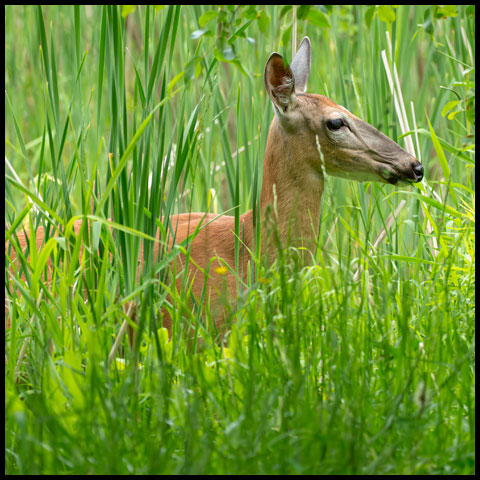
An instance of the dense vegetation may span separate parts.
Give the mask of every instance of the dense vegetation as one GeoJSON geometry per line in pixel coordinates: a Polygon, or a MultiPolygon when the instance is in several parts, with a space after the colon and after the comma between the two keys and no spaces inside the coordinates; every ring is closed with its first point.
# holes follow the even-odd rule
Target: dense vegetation
{"type": "Polygon", "coordinates": [[[344,6],[322,7],[198,6],[153,7],[117,6],[5,6],[6,159],[5,164],[6,279],[5,372],[5,474],[247,473],[356,474],[472,474],[475,470],[475,325],[475,6],[344,6]],[[327,178],[317,251],[310,265],[301,267],[284,254],[268,269],[255,254],[249,282],[241,287],[238,303],[228,306],[231,329],[223,346],[201,330],[210,312],[198,302],[189,307],[187,281],[178,292],[170,286],[168,265],[181,246],[135,278],[139,248],[151,259],[155,233],[161,218],[175,212],[207,211],[237,215],[257,206],[268,127],[273,115],[263,84],[263,68],[271,51],[292,59],[292,34],[299,40],[307,34],[312,42],[312,69],[307,91],[325,94],[414,152],[425,168],[425,181],[407,188],[327,178]],[[17,232],[49,226],[51,231],[39,252],[32,244],[20,270],[9,270],[9,251],[18,247],[17,232]],[[194,355],[181,330],[191,322],[205,338],[205,347],[194,355]],[[161,308],[169,308],[176,326],[171,341],[161,323],[161,308]],[[124,321],[138,330],[138,342],[132,346],[119,334],[124,321]],[[72,234],[73,220],[87,218],[91,228],[72,234]],[[46,259],[54,264],[53,282],[45,281],[46,259]]]}

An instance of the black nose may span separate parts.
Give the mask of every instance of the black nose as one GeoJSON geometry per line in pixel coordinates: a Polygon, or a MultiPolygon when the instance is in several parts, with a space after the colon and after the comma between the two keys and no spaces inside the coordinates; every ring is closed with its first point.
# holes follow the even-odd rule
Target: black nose
{"type": "Polygon", "coordinates": [[[413,165],[413,170],[416,177],[415,181],[419,183],[422,179],[424,175],[424,169],[421,163],[418,162],[413,165]]]}

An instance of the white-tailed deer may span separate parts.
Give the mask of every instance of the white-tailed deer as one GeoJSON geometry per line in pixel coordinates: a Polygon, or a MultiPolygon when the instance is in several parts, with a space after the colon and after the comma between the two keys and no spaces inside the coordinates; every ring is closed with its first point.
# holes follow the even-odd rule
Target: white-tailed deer
{"type": "MultiPolygon", "coordinates": [[[[306,93],[306,85],[310,70],[310,40],[306,36],[301,43],[291,65],[287,65],[278,53],[272,53],[267,61],[264,74],[265,86],[273,106],[275,115],[270,127],[266,146],[260,202],[261,223],[265,219],[267,208],[272,207],[272,219],[278,229],[279,238],[284,245],[314,249],[319,224],[321,200],[324,187],[324,173],[360,181],[378,181],[395,185],[404,182],[419,182],[423,177],[423,167],[415,158],[378,130],[323,95],[306,93]]],[[[176,243],[180,242],[192,234],[201,221],[203,226],[191,242],[189,270],[188,274],[193,281],[192,294],[200,300],[205,284],[205,276],[194,264],[209,271],[207,295],[214,304],[224,291],[232,299],[236,299],[237,282],[235,276],[221,268],[222,262],[210,258],[218,257],[235,270],[235,234],[234,217],[200,213],[185,213],[170,217],[172,227],[176,234],[176,243]]],[[[248,250],[254,250],[253,242],[254,236],[252,210],[240,216],[240,253],[237,272],[245,278],[250,257],[248,250]]],[[[261,229],[262,252],[274,258],[275,252],[266,235],[266,229],[261,229]]],[[[223,312],[220,307],[215,315],[216,326],[220,328],[224,322],[223,312]]],[[[37,230],[37,248],[41,246],[43,239],[43,229],[37,230]]],[[[172,328],[170,316],[165,313],[164,322],[170,333],[172,328]]],[[[17,235],[24,249],[27,245],[27,239],[21,234],[17,235]]],[[[157,258],[158,244],[153,257],[157,258]]],[[[184,262],[185,258],[181,255],[179,261],[184,262]]]]}

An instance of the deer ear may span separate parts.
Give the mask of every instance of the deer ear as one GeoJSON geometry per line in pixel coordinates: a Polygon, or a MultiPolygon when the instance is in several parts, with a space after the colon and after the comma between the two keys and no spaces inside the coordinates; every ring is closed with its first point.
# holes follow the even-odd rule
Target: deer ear
{"type": "Polygon", "coordinates": [[[282,112],[286,112],[295,98],[295,80],[291,69],[288,64],[284,64],[282,56],[277,53],[272,53],[267,62],[265,68],[264,77],[266,89],[274,105],[279,108],[282,112]]]}
{"type": "Polygon", "coordinates": [[[295,81],[295,93],[305,93],[306,89],[306,84],[309,76],[310,70],[311,49],[311,45],[310,41],[308,37],[304,37],[298,48],[297,52],[294,58],[291,63],[291,69],[293,73],[295,81]]]}

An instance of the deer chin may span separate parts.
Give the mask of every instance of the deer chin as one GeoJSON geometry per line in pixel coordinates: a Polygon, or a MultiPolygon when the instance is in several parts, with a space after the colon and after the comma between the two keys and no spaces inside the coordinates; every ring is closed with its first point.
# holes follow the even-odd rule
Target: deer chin
{"type": "Polygon", "coordinates": [[[420,181],[416,178],[410,178],[405,174],[401,172],[392,171],[388,169],[384,168],[378,173],[382,182],[390,184],[396,186],[402,186],[411,185],[420,181]]]}
{"type": "Polygon", "coordinates": [[[334,176],[357,181],[360,182],[366,182],[370,181],[388,184],[395,186],[401,186],[410,185],[416,182],[412,179],[407,178],[403,175],[383,168],[378,172],[345,172],[335,173],[334,176]]]}
{"type": "Polygon", "coordinates": [[[370,171],[361,171],[351,172],[343,170],[335,169],[329,169],[327,165],[326,172],[328,175],[340,178],[362,182],[376,182],[387,183],[395,185],[398,179],[394,179],[393,172],[388,171],[388,173],[385,169],[385,174],[374,170],[370,171]]]}
{"type": "Polygon", "coordinates": [[[413,180],[410,180],[396,174],[391,174],[384,176],[380,175],[382,183],[386,183],[394,186],[411,185],[413,182],[413,180]]]}

